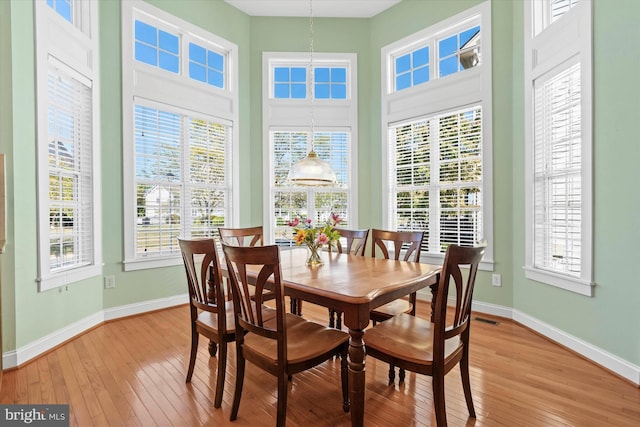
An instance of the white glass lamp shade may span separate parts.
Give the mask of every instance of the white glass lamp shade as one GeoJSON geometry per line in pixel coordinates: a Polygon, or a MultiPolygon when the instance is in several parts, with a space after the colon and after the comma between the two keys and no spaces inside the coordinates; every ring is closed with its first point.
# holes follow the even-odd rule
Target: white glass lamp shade
{"type": "Polygon", "coordinates": [[[329,164],[318,157],[314,150],[311,150],[306,157],[292,165],[288,175],[288,182],[295,185],[312,186],[324,186],[335,185],[338,181],[335,173],[329,164]]]}

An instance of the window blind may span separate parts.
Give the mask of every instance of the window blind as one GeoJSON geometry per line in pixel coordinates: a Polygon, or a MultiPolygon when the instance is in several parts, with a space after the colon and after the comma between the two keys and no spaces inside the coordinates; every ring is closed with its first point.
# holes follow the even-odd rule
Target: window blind
{"type": "Polygon", "coordinates": [[[228,175],[228,165],[230,161],[230,126],[142,105],[135,105],[135,159],[137,202],[136,254],[146,256],[161,256],[179,253],[177,239],[181,234],[187,238],[210,237],[218,227],[225,225],[230,202],[228,175]]]}
{"type": "Polygon", "coordinates": [[[92,90],[83,79],[76,78],[49,63],[47,83],[48,106],[47,111],[48,166],[49,184],[48,208],[49,212],[49,271],[54,272],[94,264],[93,230],[92,135],[92,90]]]}
{"type": "Polygon", "coordinates": [[[390,181],[393,201],[390,214],[394,228],[401,230],[425,230],[424,251],[443,254],[451,243],[469,246],[474,245],[482,238],[482,116],[480,107],[476,106],[456,112],[439,115],[391,126],[389,130],[391,168],[390,181]]]}
{"type": "Polygon", "coordinates": [[[567,67],[562,67],[559,72],[539,79],[534,82],[535,121],[534,137],[535,148],[534,155],[534,206],[534,263],[537,268],[548,269],[579,277],[581,269],[582,186],[581,173],[581,82],[580,63],[567,67]]]}

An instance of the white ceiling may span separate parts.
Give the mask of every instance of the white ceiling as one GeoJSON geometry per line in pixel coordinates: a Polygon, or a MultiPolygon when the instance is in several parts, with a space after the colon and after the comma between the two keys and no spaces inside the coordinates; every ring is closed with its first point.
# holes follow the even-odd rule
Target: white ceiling
{"type": "MultiPolygon", "coordinates": [[[[400,2],[402,0],[313,0],[312,4],[313,14],[314,17],[336,17],[359,18],[370,18],[400,2]]],[[[225,2],[251,16],[297,16],[308,17],[310,13],[310,0],[225,0],[225,2]]]]}

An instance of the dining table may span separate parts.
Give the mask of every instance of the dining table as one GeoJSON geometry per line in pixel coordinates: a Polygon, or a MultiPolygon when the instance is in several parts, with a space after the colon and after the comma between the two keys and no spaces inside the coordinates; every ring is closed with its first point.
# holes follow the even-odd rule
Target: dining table
{"type": "Polygon", "coordinates": [[[302,300],[342,312],[344,325],[348,328],[349,338],[348,358],[351,425],[360,427],[364,425],[365,409],[365,388],[366,330],[370,321],[370,312],[380,306],[429,286],[434,297],[436,292],[441,266],[415,262],[399,261],[331,252],[322,252],[323,264],[319,266],[310,266],[306,265],[307,253],[305,248],[280,249],[281,279],[287,296],[294,300],[302,300]]]}

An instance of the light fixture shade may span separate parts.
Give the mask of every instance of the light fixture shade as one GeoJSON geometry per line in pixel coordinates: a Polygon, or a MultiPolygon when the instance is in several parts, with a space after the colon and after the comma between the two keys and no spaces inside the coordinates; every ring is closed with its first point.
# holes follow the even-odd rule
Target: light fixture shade
{"type": "Polygon", "coordinates": [[[328,186],[337,184],[337,178],[335,173],[329,164],[318,157],[315,151],[311,150],[306,157],[292,165],[288,175],[287,181],[292,184],[306,186],[328,186]]]}

